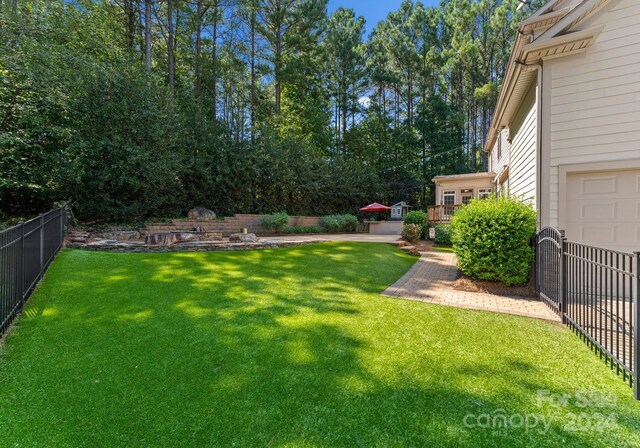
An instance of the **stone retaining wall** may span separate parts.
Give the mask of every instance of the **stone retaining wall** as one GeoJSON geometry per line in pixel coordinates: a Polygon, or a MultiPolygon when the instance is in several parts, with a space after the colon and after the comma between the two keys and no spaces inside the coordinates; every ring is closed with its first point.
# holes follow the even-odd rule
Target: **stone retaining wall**
{"type": "MultiPolygon", "coordinates": [[[[263,215],[253,214],[238,214],[232,217],[226,217],[221,220],[185,220],[179,219],[173,220],[169,223],[154,223],[146,225],[143,231],[145,234],[154,233],[166,233],[174,231],[192,231],[197,228],[201,228],[204,232],[221,232],[224,237],[240,232],[242,228],[247,228],[250,233],[265,234],[266,230],[260,224],[263,215]]],[[[321,218],[317,217],[297,216],[289,216],[289,226],[320,226],[321,222],[321,218]]]]}
{"type": "Polygon", "coordinates": [[[268,241],[253,243],[218,243],[214,242],[192,243],[181,243],[167,246],[147,245],[142,243],[112,242],[81,244],[69,243],[66,247],[86,250],[114,252],[143,253],[172,252],[194,252],[217,251],[234,251],[285,248],[317,243],[326,242],[322,240],[310,240],[308,241],[278,241],[276,242],[268,241]]]}

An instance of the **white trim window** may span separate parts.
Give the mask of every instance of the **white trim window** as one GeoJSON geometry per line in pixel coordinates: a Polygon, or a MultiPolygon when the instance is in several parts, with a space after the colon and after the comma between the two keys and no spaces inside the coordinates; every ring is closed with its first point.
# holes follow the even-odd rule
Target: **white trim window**
{"type": "Polygon", "coordinates": [[[480,188],[478,191],[478,198],[481,199],[485,199],[491,196],[493,191],[493,189],[491,188],[480,188]]]}
{"type": "Polygon", "coordinates": [[[442,204],[445,205],[455,205],[456,195],[456,191],[454,190],[448,190],[443,192],[443,200],[442,204]]]}
{"type": "Polygon", "coordinates": [[[442,202],[444,206],[444,215],[449,218],[455,212],[456,190],[447,190],[443,192],[443,200],[442,202]]]}
{"type": "Polygon", "coordinates": [[[460,189],[461,197],[461,203],[466,205],[467,204],[473,199],[473,195],[474,191],[473,189],[462,189],[461,191],[460,189]]]}

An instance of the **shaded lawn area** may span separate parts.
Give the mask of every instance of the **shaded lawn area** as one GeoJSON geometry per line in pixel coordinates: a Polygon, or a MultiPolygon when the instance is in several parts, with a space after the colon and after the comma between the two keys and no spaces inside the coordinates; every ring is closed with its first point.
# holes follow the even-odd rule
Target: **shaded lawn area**
{"type": "Polygon", "coordinates": [[[390,246],[376,244],[326,243],[270,251],[154,254],[116,254],[66,250],[56,260],[0,354],[0,442],[1,446],[56,447],[150,446],[403,447],[529,447],[637,446],[640,442],[640,405],[632,400],[632,393],[570,330],[555,324],[531,319],[452,308],[382,297],[378,294],[402,275],[416,259],[390,246]],[[482,427],[485,414],[511,417],[507,428],[482,427]],[[515,415],[543,418],[551,425],[543,435],[542,422],[527,431],[515,415]],[[543,394],[566,394],[567,400],[538,400],[538,390],[543,394]],[[577,393],[595,393],[587,407],[577,393]]]}

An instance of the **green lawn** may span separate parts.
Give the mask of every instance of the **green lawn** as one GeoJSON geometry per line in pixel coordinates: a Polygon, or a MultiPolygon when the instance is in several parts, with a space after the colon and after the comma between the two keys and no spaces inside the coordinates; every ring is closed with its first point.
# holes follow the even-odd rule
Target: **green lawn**
{"type": "Polygon", "coordinates": [[[640,405],[632,400],[632,391],[564,326],[525,318],[458,309],[382,297],[379,293],[403,274],[416,259],[384,244],[326,243],[272,251],[152,254],[115,254],[65,250],[55,262],[0,353],[0,447],[192,447],[196,446],[279,447],[459,447],[545,447],[638,446],[640,442],[640,405]],[[486,416],[504,415],[510,420],[506,428],[486,427],[486,416]],[[548,394],[565,394],[566,401],[544,399],[548,394]],[[532,425],[536,417],[538,427],[523,428],[519,415],[532,425]],[[587,394],[593,394],[587,407],[583,406],[587,394]]]}

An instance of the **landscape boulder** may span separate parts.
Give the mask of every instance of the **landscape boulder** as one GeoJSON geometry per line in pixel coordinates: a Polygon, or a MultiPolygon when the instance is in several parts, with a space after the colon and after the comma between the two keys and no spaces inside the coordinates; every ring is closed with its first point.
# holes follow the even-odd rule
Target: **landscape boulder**
{"type": "Polygon", "coordinates": [[[212,220],[216,218],[216,214],[212,211],[203,207],[196,207],[192,209],[187,213],[187,218],[193,220],[212,220]]]}
{"type": "Polygon", "coordinates": [[[236,233],[230,235],[229,240],[231,242],[254,243],[255,243],[259,242],[259,239],[255,234],[251,233],[236,233]]]}
{"type": "Polygon", "coordinates": [[[147,234],[145,237],[145,244],[150,245],[170,245],[183,242],[187,242],[196,240],[195,234],[190,233],[176,232],[167,233],[147,234]]]}

